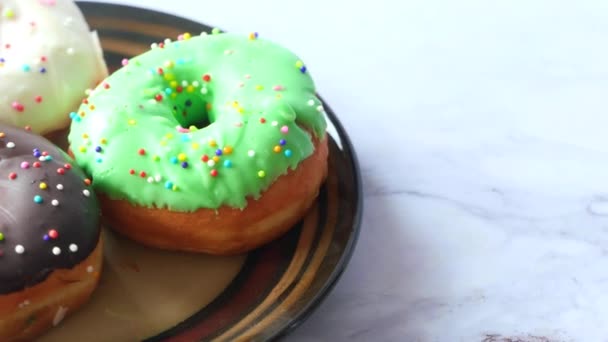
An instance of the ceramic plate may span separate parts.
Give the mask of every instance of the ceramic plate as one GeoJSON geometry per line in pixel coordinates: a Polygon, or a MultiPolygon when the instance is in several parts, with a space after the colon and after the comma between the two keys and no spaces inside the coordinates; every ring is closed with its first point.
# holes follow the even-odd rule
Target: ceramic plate
{"type": "MultiPolygon", "coordinates": [[[[328,177],[313,208],[289,233],[278,240],[247,255],[224,257],[165,252],[140,246],[105,230],[106,244],[105,263],[99,287],[88,305],[43,337],[42,341],[183,341],[248,339],[261,340],[274,339],[287,333],[303,321],[329,292],[343,271],[353,251],[358,235],[361,211],[361,194],[360,175],[352,146],[343,128],[330,108],[325,104],[329,124],[330,144],[328,177]]],[[[167,37],[175,38],[186,31],[192,34],[211,31],[210,27],[178,17],[148,10],[117,5],[81,2],[80,6],[93,29],[98,31],[107,61],[111,70],[118,68],[122,60],[148,50],[151,43],[163,41],[167,37]]]]}

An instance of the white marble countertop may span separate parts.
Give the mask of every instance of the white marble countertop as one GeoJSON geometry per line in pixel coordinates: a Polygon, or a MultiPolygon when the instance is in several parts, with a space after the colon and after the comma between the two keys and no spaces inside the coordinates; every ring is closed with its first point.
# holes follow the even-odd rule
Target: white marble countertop
{"type": "Polygon", "coordinates": [[[113,2],[138,5],[173,13],[236,32],[256,31],[294,50],[306,61],[320,91],[344,123],[357,149],[364,180],[365,208],[362,233],[352,262],[333,292],[309,320],[289,336],[294,341],[608,341],[608,29],[608,0],[563,1],[559,0],[469,0],[453,1],[429,0],[323,1],[289,2],[278,0],[238,1],[126,0],[113,2]]]}

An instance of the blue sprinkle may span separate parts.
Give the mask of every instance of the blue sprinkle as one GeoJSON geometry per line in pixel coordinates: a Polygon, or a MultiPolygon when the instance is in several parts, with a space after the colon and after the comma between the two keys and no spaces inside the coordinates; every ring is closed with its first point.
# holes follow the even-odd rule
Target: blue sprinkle
{"type": "Polygon", "coordinates": [[[228,168],[231,168],[232,166],[232,162],[229,160],[225,160],[224,162],[224,166],[228,168]]]}
{"type": "Polygon", "coordinates": [[[101,163],[102,162],[102,158],[97,158],[96,161],[97,163],[101,163]]]}
{"type": "Polygon", "coordinates": [[[45,73],[46,72],[46,68],[42,67],[41,67],[39,71],[41,72],[39,73],[45,73]]]}
{"type": "Polygon", "coordinates": [[[166,88],[165,91],[166,94],[169,95],[172,93],[172,89],[170,88],[166,88]]]}
{"type": "Polygon", "coordinates": [[[185,161],[181,163],[182,168],[187,168],[188,166],[188,162],[185,161]]]}
{"type": "Polygon", "coordinates": [[[45,157],[45,161],[51,161],[52,160],[52,156],[48,155],[45,157]]]}
{"type": "Polygon", "coordinates": [[[45,241],[48,241],[50,238],[46,233],[43,237],[44,242],[45,241]]]}
{"type": "Polygon", "coordinates": [[[73,119],[76,117],[77,117],[77,113],[75,112],[71,112],[69,115],[70,118],[73,119]]]}
{"type": "Polygon", "coordinates": [[[184,134],[184,135],[181,136],[181,138],[182,142],[186,142],[190,141],[190,137],[189,136],[184,134]]]}
{"type": "Polygon", "coordinates": [[[43,202],[43,198],[39,195],[35,195],[33,201],[34,199],[34,202],[39,204],[43,202]]]}
{"type": "Polygon", "coordinates": [[[300,70],[302,73],[306,73],[307,69],[306,66],[302,66],[300,69],[300,70]]]}
{"type": "Polygon", "coordinates": [[[5,59],[4,58],[0,58],[0,63],[5,63],[5,59]]]}
{"type": "Polygon", "coordinates": [[[100,146],[96,146],[95,149],[96,152],[98,153],[102,152],[102,147],[100,146]]]}
{"type": "Polygon", "coordinates": [[[171,159],[171,163],[176,164],[178,163],[178,158],[176,157],[172,157],[171,159]]]}
{"type": "Polygon", "coordinates": [[[173,185],[173,183],[169,181],[165,182],[165,188],[168,189],[172,189],[173,185]]]}
{"type": "Polygon", "coordinates": [[[26,64],[22,66],[22,70],[25,72],[29,72],[31,68],[30,67],[30,66],[26,64]]]}
{"type": "Polygon", "coordinates": [[[82,118],[81,120],[81,117],[78,116],[73,119],[77,122],[81,122],[82,118]]]}
{"type": "Polygon", "coordinates": [[[221,149],[217,149],[215,152],[215,153],[217,156],[221,156],[222,155],[222,151],[221,149]]]}
{"type": "Polygon", "coordinates": [[[290,149],[286,149],[284,152],[284,155],[289,158],[290,157],[292,156],[292,151],[290,149]]]}
{"type": "Polygon", "coordinates": [[[282,147],[283,146],[286,144],[286,140],[284,139],[280,139],[279,143],[282,147]]]}

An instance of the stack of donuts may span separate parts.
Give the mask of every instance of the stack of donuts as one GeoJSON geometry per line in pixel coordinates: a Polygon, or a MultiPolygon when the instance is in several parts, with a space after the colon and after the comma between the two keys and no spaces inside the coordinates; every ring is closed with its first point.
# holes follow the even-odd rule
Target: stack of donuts
{"type": "Polygon", "coordinates": [[[186,33],[175,39],[152,44],[150,51],[123,61],[123,66],[108,77],[98,41],[71,0],[15,0],[2,2],[1,33],[10,32],[15,41],[0,48],[0,75],[11,78],[11,86],[0,85],[0,234],[0,341],[31,339],[56,324],[86,302],[98,283],[103,255],[99,223],[102,216],[109,228],[139,243],[159,249],[223,255],[247,252],[271,241],[288,231],[312,205],[326,176],[328,150],[324,112],[306,65],[293,53],[255,34],[212,33],[195,36],[186,33]],[[67,128],[69,149],[64,152],[40,135],[67,128]],[[78,68],[79,72],[64,72],[68,68],[78,68]],[[44,40],[50,44],[35,44],[44,40]]]}

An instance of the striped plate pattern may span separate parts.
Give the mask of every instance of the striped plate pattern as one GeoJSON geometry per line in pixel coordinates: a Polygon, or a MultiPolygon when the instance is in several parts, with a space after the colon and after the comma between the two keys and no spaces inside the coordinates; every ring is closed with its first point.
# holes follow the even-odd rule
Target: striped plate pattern
{"type": "MultiPolygon", "coordinates": [[[[317,201],[305,218],[284,237],[248,255],[244,266],[234,280],[214,301],[186,320],[156,336],[149,337],[146,341],[189,341],[268,340],[283,336],[305,319],[329,292],[345,268],[354,249],[359,231],[362,203],[360,174],[354,151],[347,135],[334,113],[325,102],[329,123],[330,145],[328,178],[320,193],[317,201]]],[[[139,8],[110,4],[78,2],[92,29],[98,31],[104,51],[104,55],[111,70],[118,68],[123,58],[128,58],[148,50],[151,43],[163,41],[167,37],[174,38],[185,32],[197,34],[203,31],[210,32],[211,27],[182,18],[139,8]]]]}

